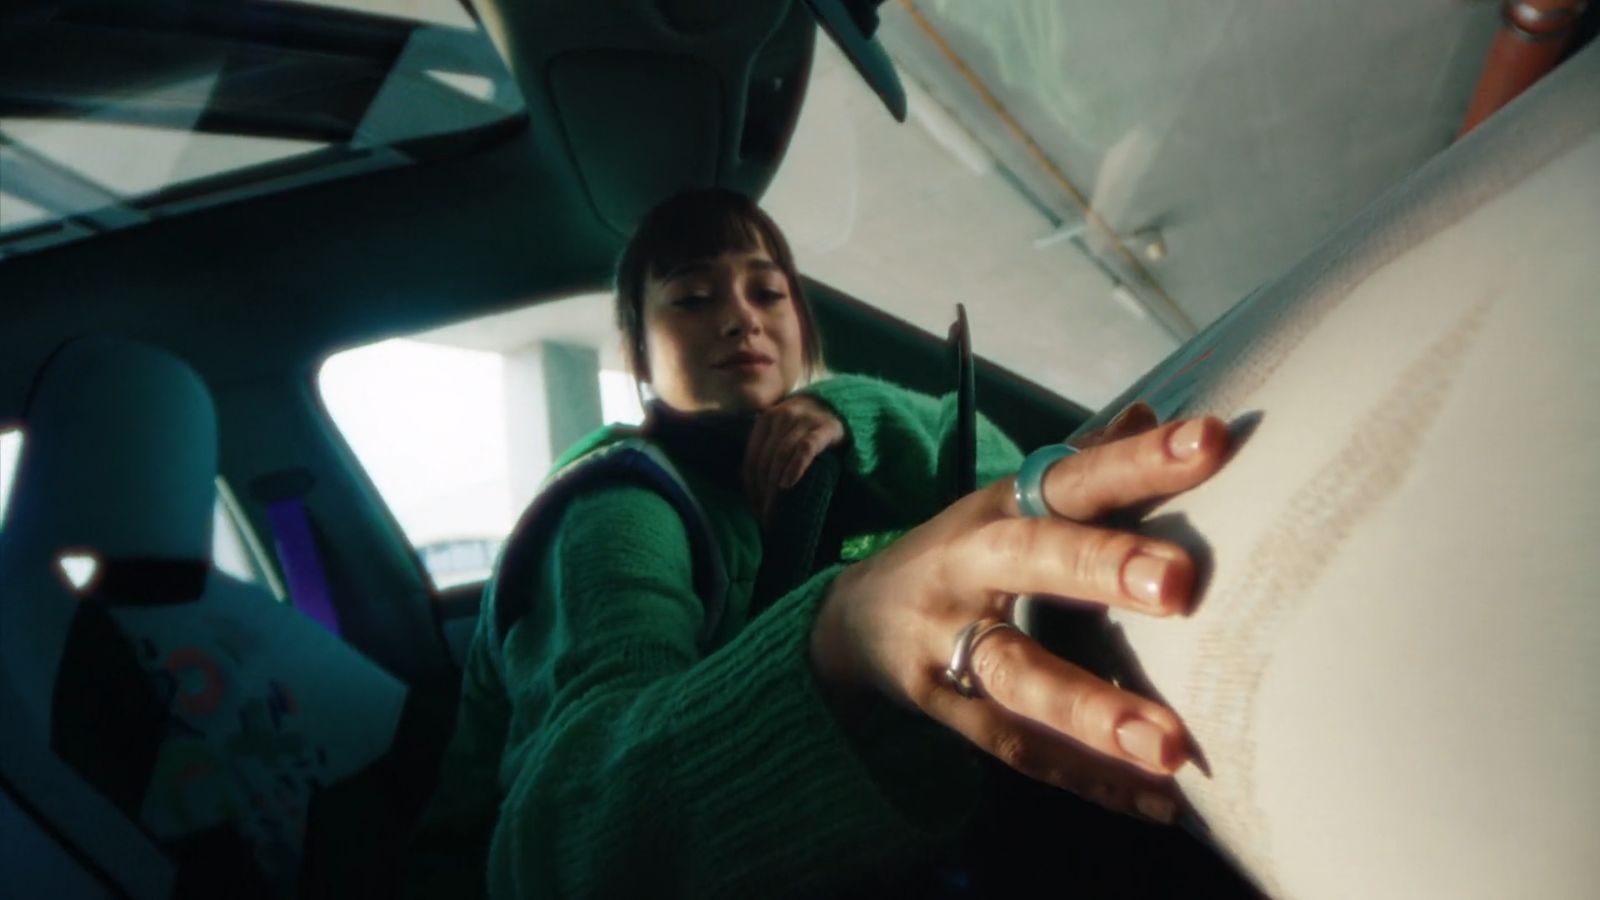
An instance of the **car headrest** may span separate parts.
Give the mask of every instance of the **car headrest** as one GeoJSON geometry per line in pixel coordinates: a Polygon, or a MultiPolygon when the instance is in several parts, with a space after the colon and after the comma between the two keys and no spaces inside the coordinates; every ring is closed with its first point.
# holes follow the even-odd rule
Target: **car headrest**
{"type": "Polygon", "coordinates": [[[90,553],[105,559],[210,560],[217,453],[215,410],[205,383],[185,363],[165,351],[128,339],[97,335],[72,340],[58,349],[39,370],[23,413],[26,440],[18,467],[5,536],[4,567],[36,564],[67,552],[90,553]]]}

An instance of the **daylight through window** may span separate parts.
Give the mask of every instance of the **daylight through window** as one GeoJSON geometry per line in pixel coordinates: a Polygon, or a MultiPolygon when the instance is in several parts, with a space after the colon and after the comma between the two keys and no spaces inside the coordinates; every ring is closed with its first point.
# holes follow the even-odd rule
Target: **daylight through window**
{"type": "Polygon", "coordinates": [[[328,359],[319,375],[319,386],[327,410],[401,528],[436,588],[441,589],[486,580],[503,540],[560,455],[582,437],[605,422],[636,423],[642,419],[637,392],[615,346],[610,295],[595,295],[548,303],[350,350],[328,359]]]}

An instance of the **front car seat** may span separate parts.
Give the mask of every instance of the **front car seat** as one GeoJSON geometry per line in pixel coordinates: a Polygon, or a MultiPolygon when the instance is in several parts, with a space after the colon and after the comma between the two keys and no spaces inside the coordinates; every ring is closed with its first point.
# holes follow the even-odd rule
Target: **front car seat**
{"type": "MultiPolygon", "coordinates": [[[[210,567],[217,453],[214,407],[203,382],[184,363],[155,347],[99,335],[65,344],[41,369],[24,412],[26,441],[0,551],[0,675],[19,698],[18,721],[153,838],[174,863],[176,896],[284,897],[314,893],[329,886],[302,883],[308,832],[339,786],[381,764],[396,736],[408,693],[405,685],[312,621],[259,588],[210,567]],[[65,577],[63,557],[93,559],[94,573],[77,585],[65,577]]],[[[361,846],[358,831],[393,828],[391,810],[344,805],[334,813],[353,846],[361,846]]],[[[324,851],[321,870],[353,871],[348,861],[330,860],[324,851]]]]}

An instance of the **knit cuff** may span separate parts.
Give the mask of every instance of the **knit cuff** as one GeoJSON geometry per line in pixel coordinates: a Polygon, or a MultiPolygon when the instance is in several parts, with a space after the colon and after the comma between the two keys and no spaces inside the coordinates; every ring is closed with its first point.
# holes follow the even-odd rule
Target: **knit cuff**
{"type": "MultiPolygon", "coordinates": [[[[888,382],[868,376],[848,374],[836,374],[805,387],[799,392],[820,401],[837,416],[849,432],[853,423],[877,423],[885,418],[886,397],[898,397],[908,401],[911,396],[908,392],[888,382]]],[[[847,451],[852,471],[869,472],[877,463],[877,448],[854,433],[847,433],[847,451]]]]}
{"type": "Polygon", "coordinates": [[[678,697],[671,714],[701,720],[683,731],[707,743],[673,748],[678,757],[714,760],[715,780],[701,785],[693,778],[683,785],[685,795],[668,800],[695,808],[683,821],[727,823],[730,828],[694,845],[719,857],[703,861],[734,887],[781,871],[789,874],[803,891],[832,887],[819,879],[854,876],[893,864],[933,839],[950,835],[962,825],[976,796],[977,774],[953,735],[883,701],[867,717],[853,716],[849,734],[825,699],[810,664],[809,641],[818,608],[839,567],[824,571],[780,599],[730,643],[703,661],[693,692],[678,697]]]}
{"type": "Polygon", "coordinates": [[[935,720],[874,694],[843,716],[845,730],[866,771],[891,805],[927,838],[952,838],[976,807],[984,774],[970,743],[935,720]]]}

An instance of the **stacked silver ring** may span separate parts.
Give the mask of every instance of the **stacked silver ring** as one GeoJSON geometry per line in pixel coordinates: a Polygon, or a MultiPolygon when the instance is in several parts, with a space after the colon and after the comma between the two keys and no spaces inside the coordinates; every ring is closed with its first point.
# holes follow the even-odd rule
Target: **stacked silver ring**
{"type": "MultiPolygon", "coordinates": [[[[1001,629],[1021,630],[1011,621],[985,616],[965,625],[955,636],[951,661],[944,674],[947,684],[964,698],[977,697],[981,689],[974,677],[971,666],[976,647],[985,637],[1001,629]]],[[[1075,447],[1063,443],[1047,445],[1033,452],[1023,462],[1015,481],[1015,500],[1023,517],[1044,517],[1053,514],[1044,498],[1043,484],[1046,473],[1057,462],[1078,452],[1075,447]]],[[[1027,597],[1018,597],[1013,605],[1013,618],[1018,604],[1027,602],[1027,597]]]]}
{"type": "Polygon", "coordinates": [[[1016,630],[1016,626],[1010,622],[986,616],[968,624],[957,633],[951,662],[945,673],[945,678],[952,688],[962,696],[969,699],[978,695],[979,686],[973,676],[971,665],[974,650],[982,639],[997,630],[1006,629],[1016,630]]]}

